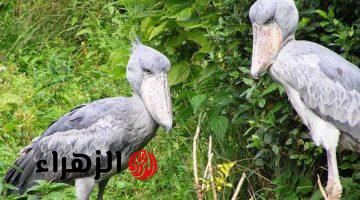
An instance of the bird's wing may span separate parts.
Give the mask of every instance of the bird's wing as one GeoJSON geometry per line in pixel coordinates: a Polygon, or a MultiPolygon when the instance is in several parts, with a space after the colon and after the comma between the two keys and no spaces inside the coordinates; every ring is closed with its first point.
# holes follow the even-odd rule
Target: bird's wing
{"type": "Polygon", "coordinates": [[[131,128],[129,124],[119,120],[110,115],[98,120],[98,121],[87,127],[79,130],[73,129],[62,132],[57,132],[49,136],[42,138],[32,150],[34,154],[34,161],[45,160],[51,167],[51,163],[53,160],[53,151],[58,154],[59,161],[58,165],[59,173],[52,173],[53,167],[48,171],[46,179],[49,180],[59,180],[62,167],[60,162],[60,158],[65,157],[67,158],[67,168],[72,168],[71,163],[75,158],[73,153],[79,153],[87,155],[91,159],[92,167],[88,171],[80,173],[70,173],[66,174],[65,180],[70,180],[77,177],[84,177],[92,175],[95,169],[95,157],[101,157],[101,166],[107,166],[106,152],[111,151],[114,160],[116,151],[114,150],[121,152],[123,147],[126,147],[128,142],[126,139],[126,131],[131,128]],[[101,152],[101,155],[96,154],[97,149],[101,152]],[[120,149],[116,149],[117,146],[120,149]]]}
{"type": "MultiPolygon", "coordinates": [[[[52,123],[44,133],[38,137],[34,138],[31,144],[30,144],[21,150],[21,155],[26,153],[33,148],[33,147],[40,139],[58,132],[64,132],[70,130],[80,130],[88,127],[95,123],[100,119],[107,115],[111,114],[113,111],[112,107],[123,108],[128,107],[124,104],[128,103],[128,98],[106,98],[99,100],[95,101],[89,104],[85,104],[78,106],[74,108],[68,113],[63,116],[56,121],[52,123]]],[[[120,112],[122,110],[117,110],[120,112]]]]}
{"type": "Polygon", "coordinates": [[[289,67],[285,69],[284,79],[298,91],[305,104],[320,116],[339,127],[340,130],[346,132],[359,141],[360,141],[360,70],[354,65],[335,53],[328,49],[314,43],[310,43],[302,47],[308,48],[308,51],[298,50],[295,55],[292,55],[290,59],[286,61],[289,67]]]}
{"type": "Polygon", "coordinates": [[[64,177],[64,181],[79,177],[83,177],[88,176],[94,172],[95,157],[100,157],[96,154],[96,150],[100,150],[101,154],[101,164],[107,163],[105,156],[107,151],[113,151],[115,147],[124,147],[129,143],[125,139],[125,132],[132,129],[126,117],[128,102],[126,99],[115,98],[96,101],[76,109],[65,115],[49,127],[49,129],[35,141],[23,152],[21,157],[15,161],[15,165],[23,171],[19,172],[16,168],[12,169],[7,173],[5,179],[7,182],[21,187],[25,185],[32,176],[37,176],[35,172],[36,166],[39,160],[45,160],[50,167],[49,172],[42,175],[42,178],[48,180],[60,180],[62,169],[61,157],[67,157],[67,168],[71,168],[71,163],[75,158],[72,153],[80,153],[91,157],[92,167],[87,172],[79,173],[69,173],[64,177]],[[53,152],[56,152],[59,159],[57,166],[59,172],[53,172],[53,152]]]}

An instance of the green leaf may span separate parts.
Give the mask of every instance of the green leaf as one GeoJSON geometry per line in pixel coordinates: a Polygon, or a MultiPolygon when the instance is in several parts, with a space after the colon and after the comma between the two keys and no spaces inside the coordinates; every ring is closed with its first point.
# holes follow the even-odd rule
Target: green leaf
{"type": "Polygon", "coordinates": [[[328,15],[330,19],[333,19],[334,17],[334,12],[333,8],[330,8],[329,10],[329,14],[328,15]]]}
{"type": "Polygon", "coordinates": [[[321,10],[316,10],[315,12],[317,13],[322,17],[326,19],[329,19],[329,17],[327,13],[321,10]]]}
{"type": "Polygon", "coordinates": [[[15,94],[7,93],[0,95],[0,111],[4,111],[12,108],[9,106],[12,104],[19,105],[23,103],[23,101],[21,97],[15,94]]]}
{"type": "Polygon", "coordinates": [[[202,12],[206,12],[206,8],[209,4],[210,2],[207,0],[196,0],[196,10],[202,12]]]}
{"type": "Polygon", "coordinates": [[[123,66],[126,66],[127,63],[126,62],[129,58],[129,51],[127,49],[121,48],[117,48],[119,49],[114,49],[114,50],[110,52],[109,61],[111,65],[117,67],[119,64],[123,64],[123,66]]]}
{"type": "Polygon", "coordinates": [[[220,138],[224,138],[225,136],[225,134],[228,128],[229,122],[228,118],[224,116],[215,116],[211,119],[210,124],[210,128],[215,134],[217,136],[220,138]]]}
{"type": "Polygon", "coordinates": [[[297,188],[296,187],[296,192],[299,193],[306,194],[312,191],[313,187],[311,181],[312,180],[307,179],[304,177],[300,177],[297,188]]]}
{"type": "Polygon", "coordinates": [[[165,6],[167,9],[165,13],[162,13],[162,18],[165,17],[169,19],[176,19],[182,10],[188,7],[189,7],[190,3],[185,1],[177,0],[168,0],[164,2],[165,6]],[[173,2],[176,1],[178,2],[173,2]]]}
{"type": "Polygon", "coordinates": [[[251,73],[250,72],[250,70],[248,68],[244,67],[240,67],[239,70],[245,74],[251,73]]]}
{"type": "Polygon", "coordinates": [[[210,21],[206,21],[202,22],[202,21],[199,17],[195,16],[196,17],[193,17],[186,21],[177,21],[177,25],[178,24],[183,27],[187,29],[202,28],[207,28],[211,27],[211,25],[210,21]]]}
{"type": "Polygon", "coordinates": [[[276,102],[274,106],[271,108],[270,112],[272,112],[274,114],[279,111],[279,110],[283,108],[283,106],[284,106],[282,102],[276,102]]]}
{"type": "Polygon", "coordinates": [[[8,189],[16,191],[19,190],[18,188],[10,184],[6,183],[4,183],[3,187],[8,189]]]}
{"type": "Polygon", "coordinates": [[[186,33],[188,40],[194,41],[195,42],[201,46],[201,49],[198,51],[202,53],[207,53],[211,51],[213,49],[211,45],[211,43],[205,36],[206,32],[204,30],[196,29],[192,29],[192,30],[186,33]]]}
{"type": "Polygon", "coordinates": [[[291,145],[292,143],[292,139],[290,138],[286,141],[285,145],[291,145]]]}
{"type": "Polygon", "coordinates": [[[278,146],[277,145],[273,145],[272,149],[275,154],[279,154],[279,150],[280,151],[278,146]]]}
{"type": "Polygon", "coordinates": [[[185,62],[181,62],[173,66],[172,67],[168,75],[169,80],[169,84],[170,86],[178,84],[184,82],[188,77],[190,75],[191,69],[189,64],[185,62]]]}
{"type": "Polygon", "coordinates": [[[278,85],[279,87],[278,83],[273,83],[267,87],[262,93],[263,96],[268,94],[278,89],[278,85]]]}
{"type": "Polygon", "coordinates": [[[178,48],[183,43],[184,39],[186,36],[183,35],[185,34],[178,34],[180,35],[176,35],[172,37],[167,41],[165,46],[166,50],[169,54],[174,54],[176,52],[176,48],[178,48]]]}
{"type": "Polygon", "coordinates": [[[150,41],[155,37],[161,34],[165,29],[167,25],[167,21],[166,21],[164,22],[163,22],[159,25],[153,28],[153,30],[151,32],[148,40],[150,41]]]}
{"type": "Polygon", "coordinates": [[[311,21],[310,18],[306,17],[302,18],[302,19],[299,24],[300,27],[304,27],[308,25],[311,21]]]}
{"type": "Polygon", "coordinates": [[[200,77],[199,80],[201,82],[209,77],[214,73],[216,72],[218,68],[217,64],[211,63],[213,64],[211,64],[204,69],[203,69],[200,77]]]}
{"type": "Polygon", "coordinates": [[[310,200],[322,200],[323,198],[323,197],[320,190],[316,190],[318,191],[314,192],[310,198],[310,200]]]}
{"type": "Polygon", "coordinates": [[[181,22],[186,21],[191,18],[194,13],[194,8],[190,7],[189,7],[187,8],[186,8],[182,10],[176,14],[176,20],[181,22]]]}
{"type": "Polygon", "coordinates": [[[74,26],[78,21],[78,17],[74,16],[72,19],[70,24],[72,25],[70,26],[74,26]]]}
{"type": "Polygon", "coordinates": [[[202,95],[197,95],[193,97],[190,101],[191,104],[195,113],[197,110],[207,97],[207,95],[205,94],[200,94],[202,95]]]}
{"type": "Polygon", "coordinates": [[[259,107],[263,108],[265,105],[266,104],[266,100],[264,99],[260,99],[258,103],[259,107]]]}
{"type": "Polygon", "coordinates": [[[89,29],[85,28],[86,29],[83,29],[77,32],[76,36],[84,35],[87,34],[92,35],[93,33],[93,31],[89,29]]]}
{"type": "Polygon", "coordinates": [[[254,84],[253,80],[252,79],[244,78],[243,79],[244,83],[249,86],[253,86],[254,84]]]}
{"type": "Polygon", "coordinates": [[[319,23],[321,27],[324,27],[330,24],[330,22],[326,21],[321,22],[319,23]]]}
{"type": "Polygon", "coordinates": [[[114,6],[110,5],[108,6],[107,7],[110,17],[111,16],[114,14],[115,8],[114,6]]]}
{"type": "Polygon", "coordinates": [[[348,162],[344,163],[341,163],[340,166],[341,169],[351,169],[352,168],[352,164],[348,162]]]}
{"type": "Polygon", "coordinates": [[[140,27],[142,32],[144,32],[148,29],[149,29],[150,26],[153,26],[154,21],[152,17],[148,17],[146,18],[141,21],[141,25],[140,27]]]}

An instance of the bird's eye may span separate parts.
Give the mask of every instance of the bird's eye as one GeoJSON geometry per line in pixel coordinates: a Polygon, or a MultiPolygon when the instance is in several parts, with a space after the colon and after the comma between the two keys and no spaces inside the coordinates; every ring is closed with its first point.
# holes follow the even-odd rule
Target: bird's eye
{"type": "Polygon", "coordinates": [[[264,24],[266,25],[269,25],[275,22],[275,19],[273,18],[268,19],[264,24]]]}
{"type": "Polygon", "coordinates": [[[147,74],[152,74],[152,72],[148,69],[144,69],[144,72],[147,74]]]}

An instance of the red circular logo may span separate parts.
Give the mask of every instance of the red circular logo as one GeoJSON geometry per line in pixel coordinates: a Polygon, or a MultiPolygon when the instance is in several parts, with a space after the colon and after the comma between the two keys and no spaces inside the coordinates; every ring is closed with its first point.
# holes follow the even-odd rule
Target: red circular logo
{"type": "Polygon", "coordinates": [[[152,153],[145,151],[147,150],[142,149],[142,150],[136,152],[131,155],[128,162],[128,167],[132,176],[139,180],[145,180],[151,177],[156,173],[157,167],[157,162],[155,157],[152,153]]]}

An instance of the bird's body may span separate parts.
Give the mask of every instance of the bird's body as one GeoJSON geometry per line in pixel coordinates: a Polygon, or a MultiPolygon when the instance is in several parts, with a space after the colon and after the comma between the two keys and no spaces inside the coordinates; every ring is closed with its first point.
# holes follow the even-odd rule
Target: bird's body
{"type": "Polygon", "coordinates": [[[315,144],[323,146],[327,152],[328,168],[328,181],[327,190],[329,200],[339,200],[342,193],[342,188],[339,175],[336,156],[336,150],[339,144],[350,150],[360,153],[360,69],[329,49],[315,43],[306,41],[297,41],[294,36],[299,19],[298,12],[294,0],[257,0],[250,9],[250,19],[253,25],[253,48],[251,74],[255,79],[264,72],[269,71],[270,75],[283,86],[292,105],[304,123],[310,129],[310,134],[315,144]]]}
{"type": "Polygon", "coordinates": [[[17,187],[21,193],[35,184],[37,180],[44,180],[56,182],[75,183],[77,199],[88,199],[95,185],[99,184],[98,199],[102,199],[106,184],[111,176],[127,168],[129,157],[135,152],[141,149],[154,137],[159,125],[163,126],[167,131],[172,127],[172,117],[171,100],[166,75],[170,67],[170,63],[165,56],[159,52],[136,42],[127,69],[127,76],[135,94],[131,97],[118,97],[101,99],[88,104],[79,106],[63,116],[55,122],[40,136],[34,139],[32,143],[23,149],[20,156],[15,162],[15,167],[10,169],[5,176],[5,181],[17,187]],[[40,161],[49,170],[42,172],[38,171],[40,161]],[[87,159],[74,154],[82,154],[88,156],[90,163],[88,170],[86,167],[87,159]],[[79,159],[85,164],[81,167],[72,165],[79,159]],[[85,170],[68,171],[68,169],[87,169],[85,170]],[[54,152],[56,152],[57,162],[54,162],[54,152]],[[98,169],[105,169],[100,173],[96,176],[98,169]]]}
{"type": "MultiPolygon", "coordinates": [[[[131,154],[145,146],[151,138],[153,138],[158,127],[156,123],[148,112],[140,98],[136,96],[129,98],[120,97],[118,98],[108,98],[95,101],[89,104],[76,109],[65,115],[49,127],[47,131],[22,151],[22,156],[19,161],[22,160],[31,159],[22,167],[23,173],[20,173],[14,169],[13,172],[18,175],[7,174],[12,176],[11,183],[21,186],[24,186],[23,190],[35,180],[52,180],[50,181],[71,183],[74,179],[95,176],[95,166],[85,172],[68,173],[65,178],[61,179],[62,171],[60,162],[58,162],[58,168],[57,173],[49,169],[49,173],[36,173],[36,163],[40,160],[45,160],[52,165],[53,156],[51,152],[56,151],[59,158],[66,157],[68,164],[71,164],[73,158],[72,152],[85,154],[91,158],[91,162],[95,164],[96,150],[100,150],[104,154],[109,151],[114,155],[118,152],[121,152],[122,161],[126,161],[131,154]]],[[[117,172],[117,161],[115,156],[113,156],[113,166],[111,171],[101,175],[97,182],[108,178],[117,172]]],[[[127,169],[127,162],[121,162],[121,169],[127,169]]],[[[104,160],[102,169],[106,167],[106,160],[104,160]]],[[[50,165],[49,168],[55,168],[50,165]]]]}
{"type": "MultiPolygon", "coordinates": [[[[307,116],[315,115],[325,121],[330,123],[342,132],[340,143],[345,148],[355,151],[360,152],[360,69],[329,49],[315,43],[306,41],[291,41],[281,50],[275,62],[270,69],[271,76],[285,87],[287,91],[290,90],[296,91],[297,95],[301,98],[301,102],[307,107],[312,114],[307,113],[307,116]]],[[[322,132],[318,134],[311,132],[312,137],[315,143],[330,148],[329,145],[337,145],[336,141],[332,144],[328,142],[331,137],[328,133],[322,132]]],[[[310,130],[316,120],[310,119],[303,119],[304,124],[308,126],[310,130]]]]}

